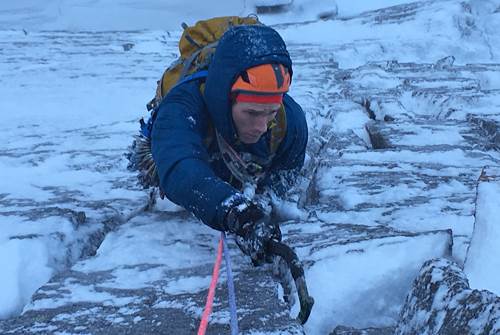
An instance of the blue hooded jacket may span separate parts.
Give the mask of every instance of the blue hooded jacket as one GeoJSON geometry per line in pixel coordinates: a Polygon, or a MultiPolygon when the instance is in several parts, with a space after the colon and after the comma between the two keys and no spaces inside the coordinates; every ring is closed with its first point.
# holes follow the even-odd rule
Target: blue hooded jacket
{"type": "MultiPolygon", "coordinates": [[[[224,230],[223,222],[228,208],[228,200],[242,197],[240,191],[228,183],[231,173],[221,160],[214,158],[219,151],[216,144],[206,147],[205,141],[212,126],[235,150],[249,152],[260,158],[269,157],[269,129],[256,144],[239,144],[235,126],[232,119],[230,93],[231,87],[241,72],[251,67],[269,63],[280,63],[287,67],[292,74],[292,63],[283,40],[274,29],[262,25],[234,26],[221,37],[206,77],[204,92],[200,90],[201,79],[186,82],[174,87],[160,104],[152,132],[152,152],[158,171],[161,188],[170,200],[187,209],[206,224],[218,230],[224,230]]],[[[268,169],[264,183],[272,188],[279,189],[283,174],[293,175],[303,166],[307,136],[307,126],[304,114],[300,106],[286,94],[283,99],[286,114],[287,126],[286,134],[279,146],[268,169]]]]}

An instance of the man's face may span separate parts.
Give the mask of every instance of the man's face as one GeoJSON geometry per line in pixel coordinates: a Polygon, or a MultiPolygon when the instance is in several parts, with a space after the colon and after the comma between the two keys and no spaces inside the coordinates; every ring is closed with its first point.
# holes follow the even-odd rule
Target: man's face
{"type": "Polygon", "coordinates": [[[240,141],[246,144],[251,144],[256,143],[267,130],[268,123],[274,119],[280,107],[280,104],[264,104],[256,103],[238,102],[232,105],[232,115],[240,141]]]}

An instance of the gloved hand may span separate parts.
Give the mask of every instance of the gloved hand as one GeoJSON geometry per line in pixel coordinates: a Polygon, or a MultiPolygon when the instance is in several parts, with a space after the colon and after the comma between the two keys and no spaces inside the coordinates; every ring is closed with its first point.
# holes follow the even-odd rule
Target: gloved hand
{"type": "Polygon", "coordinates": [[[228,231],[237,234],[236,241],[241,250],[246,254],[250,256],[254,265],[260,265],[265,261],[272,262],[272,257],[266,253],[266,241],[272,239],[281,241],[281,232],[277,223],[272,222],[262,208],[253,202],[248,201],[231,207],[226,217],[226,226],[228,231]]]}

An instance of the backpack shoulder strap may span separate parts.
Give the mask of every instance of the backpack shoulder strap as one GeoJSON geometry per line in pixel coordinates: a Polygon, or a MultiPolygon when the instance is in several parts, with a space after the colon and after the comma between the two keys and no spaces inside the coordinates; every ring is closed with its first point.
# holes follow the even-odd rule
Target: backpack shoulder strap
{"type": "MultiPolygon", "coordinates": [[[[208,74],[208,70],[202,70],[197,72],[196,72],[189,75],[183,78],[176,83],[170,90],[171,90],[176,87],[187,82],[202,78],[206,78],[208,74]]],[[[200,91],[203,95],[203,90],[202,92],[200,87],[200,91]]],[[[203,85],[204,88],[204,82],[202,85],[203,85]]]]}

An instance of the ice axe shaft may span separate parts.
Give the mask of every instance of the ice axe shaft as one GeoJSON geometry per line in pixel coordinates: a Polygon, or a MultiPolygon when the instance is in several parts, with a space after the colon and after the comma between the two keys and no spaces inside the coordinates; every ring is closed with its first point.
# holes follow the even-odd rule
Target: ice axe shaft
{"type": "Polygon", "coordinates": [[[304,275],[304,270],[297,255],[292,248],[285,244],[274,240],[268,240],[267,245],[268,251],[272,254],[280,256],[286,261],[294,280],[299,298],[300,306],[300,311],[297,320],[302,324],[306,323],[310,315],[315,300],[309,295],[304,275]]]}

